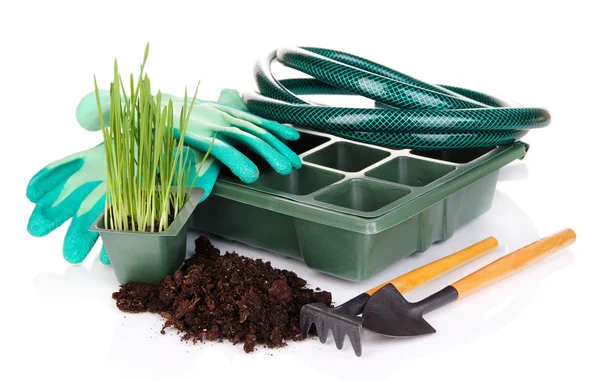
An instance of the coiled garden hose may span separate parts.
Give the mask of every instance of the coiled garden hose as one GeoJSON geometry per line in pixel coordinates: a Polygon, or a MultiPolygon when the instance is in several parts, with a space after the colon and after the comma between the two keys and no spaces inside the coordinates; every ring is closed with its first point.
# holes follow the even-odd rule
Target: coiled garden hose
{"type": "Polygon", "coordinates": [[[251,112],[272,120],[310,128],[352,140],[393,148],[446,149],[474,147],[487,147],[511,143],[523,137],[529,130],[546,126],[550,121],[550,115],[545,109],[512,107],[504,101],[482,93],[457,87],[429,84],[368,60],[349,54],[333,50],[317,48],[285,47],[273,52],[255,65],[255,77],[260,94],[252,91],[244,93],[244,101],[251,112]],[[296,96],[311,94],[354,94],[375,100],[375,108],[331,107],[308,102],[296,96]],[[270,67],[273,60],[312,76],[313,78],[278,80],[273,77],[270,67]]]}

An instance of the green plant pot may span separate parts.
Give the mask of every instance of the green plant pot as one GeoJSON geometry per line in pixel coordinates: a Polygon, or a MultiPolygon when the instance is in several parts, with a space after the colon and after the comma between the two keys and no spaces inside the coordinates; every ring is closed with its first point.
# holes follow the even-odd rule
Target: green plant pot
{"type": "Polygon", "coordinates": [[[159,233],[125,231],[106,229],[104,225],[104,213],[97,219],[90,230],[99,233],[113,267],[117,280],[122,284],[130,282],[156,284],[165,276],[173,273],[181,267],[186,255],[186,247],[189,219],[205,191],[200,188],[194,188],[191,192],[190,198],[175,218],[167,230],[159,233]]]}

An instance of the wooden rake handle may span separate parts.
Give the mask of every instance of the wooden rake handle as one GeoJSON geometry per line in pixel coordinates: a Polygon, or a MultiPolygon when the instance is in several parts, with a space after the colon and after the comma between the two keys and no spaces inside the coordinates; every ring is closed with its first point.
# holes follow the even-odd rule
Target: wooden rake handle
{"type": "Polygon", "coordinates": [[[381,288],[390,283],[401,293],[411,290],[440,276],[473,260],[483,255],[492,251],[498,247],[498,242],[495,237],[490,237],[460,251],[423,266],[411,271],[388,282],[386,282],[366,292],[368,295],[372,295],[381,288]]]}
{"type": "Polygon", "coordinates": [[[507,277],[516,272],[529,265],[539,261],[568,246],[576,240],[576,233],[571,229],[565,229],[555,234],[539,240],[529,245],[515,251],[493,262],[488,265],[456,282],[452,285],[458,293],[459,298],[466,296],[490,284],[507,277]]]}

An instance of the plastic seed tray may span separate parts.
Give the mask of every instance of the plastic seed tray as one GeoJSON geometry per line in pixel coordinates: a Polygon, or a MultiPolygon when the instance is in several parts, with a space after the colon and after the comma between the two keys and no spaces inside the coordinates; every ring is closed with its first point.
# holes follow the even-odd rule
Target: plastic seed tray
{"type": "Polygon", "coordinates": [[[261,159],[249,152],[245,152],[259,167],[262,175],[254,184],[243,184],[228,172],[222,173],[211,195],[196,208],[191,223],[191,229],[207,232],[304,261],[311,268],[342,278],[355,281],[363,280],[412,253],[424,251],[434,243],[451,237],[455,229],[485,212],[491,205],[500,168],[524,156],[528,147],[522,142],[497,147],[439,151],[395,150],[355,142],[300,128],[301,139],[288,144],[302,158],[303,167],[286,176],[278,175],[261,159]]]}

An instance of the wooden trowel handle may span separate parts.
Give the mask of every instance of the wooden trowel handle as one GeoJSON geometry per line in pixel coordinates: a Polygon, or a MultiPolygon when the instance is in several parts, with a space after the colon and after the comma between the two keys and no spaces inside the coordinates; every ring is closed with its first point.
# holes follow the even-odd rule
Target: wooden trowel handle
{"type": "Polygon", "coordinates": [[[495,237],[490,237],[460,251],[440,259],[416,269],[385,283],[378,286],[366,292],[368,295],[372,295],[381,288],[390,283],[401,293],[411,290],[471,261],[483,255],[492,251],[498,247],[498,242],[495,237]]]}
{"type": "Polygon", "coordinates": [[[452,285],[458,293],[459,298],[463,297],[476,291],[492,283],[507,277],[512,274],[529,265],[539,261],[568,246],[574,242],[576,238],[575,232],[571,229],[565,229],[555,234],[542,239],[520,249],[497,260],[456,282],[452,285]]]}

